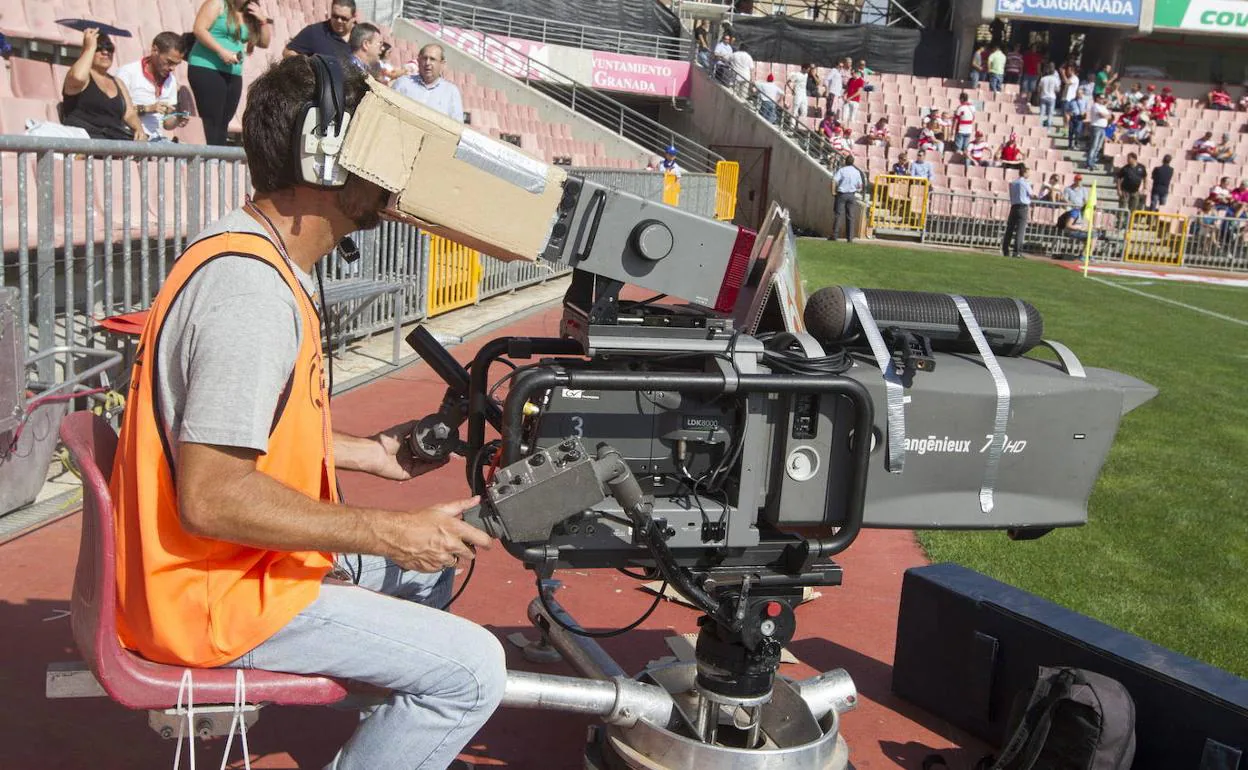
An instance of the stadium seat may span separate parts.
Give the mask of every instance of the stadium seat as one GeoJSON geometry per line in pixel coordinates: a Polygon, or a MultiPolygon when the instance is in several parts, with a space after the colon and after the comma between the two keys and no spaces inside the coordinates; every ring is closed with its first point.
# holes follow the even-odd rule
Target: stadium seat
{"type": "Polygon", "coordinates": [[[26,18],[24,6],[19,0],[8,0],[0,5],[0,33],[10,37],[19,38],[32,37],[32,30],[26,18]]]}
{"type": "Polygon", "coordinates": [[[3,109],[0,109],[0,134],[23,134],[26,129],[26,122],[30,120],[41,121],[56,120],[55,110],[48,101],[40,99],[9,98],[5,100],[3,109]]]}
{"type": "Polygon", "coordinates": [[[60,100],[60,85],[54,81],[51,64],[13,56],[10,60],[13,91],[15,96],[21,98],[52,100],[60,100]]]}

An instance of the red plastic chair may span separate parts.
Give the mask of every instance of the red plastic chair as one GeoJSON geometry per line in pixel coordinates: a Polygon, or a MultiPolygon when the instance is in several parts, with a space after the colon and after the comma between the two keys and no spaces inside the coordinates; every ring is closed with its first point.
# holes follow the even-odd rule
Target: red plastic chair
{"type": "MultiPolygon", "coordinates": [[[[84,499],[80,547],[71,606],[71,622],[74,638],[91,671],[112,699],[132,709],[167,709],[176,707],[184,668],[150,662],[123,648],[119,643],[116,622],[116,574],[114,514],[108,481],[119,437],[103,418],[86,411],[69,414],[62,422],[60,436],[82,476],[84,499]]],[[[329,705],[340,701],[347,695],[346,687],[332,679],[251,670],[245,671],[248,702],[287,705],[329,705]]],[[[197,704],[232,704],[235,697],[236,671],[232,669],[194,669],[194,699],[197,704]]]]}

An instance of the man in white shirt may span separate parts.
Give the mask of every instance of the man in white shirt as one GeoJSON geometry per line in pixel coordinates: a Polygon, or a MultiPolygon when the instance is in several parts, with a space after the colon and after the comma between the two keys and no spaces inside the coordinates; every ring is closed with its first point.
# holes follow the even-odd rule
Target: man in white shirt
{"type": "Polygon", "coordinates": [[[755,63],[748,51],[748,46],[742,42],[733,53],[731,57],[731,68],[734,75],[733,80],[736,92],[743,97],[746,93],[746,84],[752,80],[752,75],[755,63]]]}
{"type": "Polygon", "coordinates": [[[1105,133],[1112,115],[1106,103],[1104,94],[1095,95],[1095,99],[1088,112],[1088,124],[1090,128],[1090,144],[1086,159],[1086,168],[1094,171],[1100,159],[1100,154],[1105,142],[1105,133]]]}
{"type": "Polygon", "coordinates": [[[759,115],[772,124],[777,123],[779,116],[779,108],[782,103],[783,92],[780,86],[776,83],[774,74],[768,74],[766,80],[755,84],[760,96],[759,115]]]}
{"type": "Polygon", "coordinates": [[[799,70],[790,71],[787,75],[785,89],[786,93],[790,99],[790,110],[799,122],[804,121],[807,115],[809,103],[806,90],[807,74],[810,66],[804,63],[799,70]]]}
{"type": "Polygon", "coordinates": [[[843,94],[845,81],[847,80],[844,59],[833,67],[825,77],[823,83],[824,94],[826,99],[825,106],[825,114],[837,114],[833,111],[837,108],[837,103],[843,94]]]}
{"type": "Polygon", "coordinates": [[[962,92],[959,97],[959,105],[954,112],[954,121],[956,125],[955,140],[955,149],[965,155],[966,151],[974,132],[975,110],[969,99],[968,93],[962,92]]]}
{"type": "Polygon", "coordinates": [[[1046,128],[1050,126],[1055,109],[1058,92],[1061,86],[1061,80],[1052,64],[1045,64],[1045,73],[1038,82],[1037,89],[1039,96],[1039,106],[1042,125],[1046,128]]]}
{"type": "Polygon", "coordinates": [[[135,140],[167,140],[166,131],[186,125],[188,116],[178,113],[177,104],[178,84],[173,70],[182,62],[185,54],[182,35],[166,31],[155,36],[148,56],[120,67],[115,75],[125,86],[135,107],[146,137],[135,136],[135,140]]]}
{"type": "Polygon", "coordinates": [[[730,34],[724,34],[720,40],[715,46],[712,54],[714,71],[715,77],[723,82],[727,82],[728,73],[730,69],[733,50],[732,42],[734,41],[730,34]]]}
{"type": "Polygon", "coordinates": [[[833,175],[832,188],[835,196],[832,234],[828,236],[828,240],[836,240],[841,228],[840,222],[844,222],[845,241],[853,244],[856,202],[857,195],[862,191],[865,181],[863,174],[854,164],[853,155],[847,155],[842,166],[833,175]]]}
{"type": "Polygon", "coordinates": [[[1062,75],[1064,90],[1062,97],[1063,102],[1068,102],[1074,100],[1078,92],[1079,84],[1080,83],[1076,66],[1068,65],[1065,69],[1062,75]]]}
{"type": "Polygon", "coordinates": [[[395,91],[444,114],[458,122],[464,122],[464,114],[461,94],[457,86],[442,77],[445,67],[444,52],[440,44],[430,43],[421,48],[418,55],[418,75],[401,77],[394,84],[395,91]]]}

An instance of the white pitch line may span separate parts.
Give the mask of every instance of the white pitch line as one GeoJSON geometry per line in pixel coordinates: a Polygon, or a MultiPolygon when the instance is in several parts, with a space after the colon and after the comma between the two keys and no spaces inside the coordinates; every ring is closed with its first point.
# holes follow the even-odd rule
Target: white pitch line
{"type": "Polygon", "coordinates": [[[1171,299],[1147,293],[1131,287],[1094,276],[1089,274],[1088,278],[1102,284],[1161,302],[1197,312],[1211,317],[1248,327],[1248,320],[1244,320],[1171,299]]]}

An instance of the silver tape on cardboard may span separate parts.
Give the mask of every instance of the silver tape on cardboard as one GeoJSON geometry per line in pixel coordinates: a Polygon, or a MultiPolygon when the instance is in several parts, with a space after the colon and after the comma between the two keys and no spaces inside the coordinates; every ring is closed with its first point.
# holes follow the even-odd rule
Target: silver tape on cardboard
{"type": "Polygon", "coordinates": [[[460,136],[454,156],[455,160],[460,160],[530,192],[540,194],[546,190],[548,166],[543,162],[530,157],[514,147],[469,129],[465,128],[460,136]]]}

